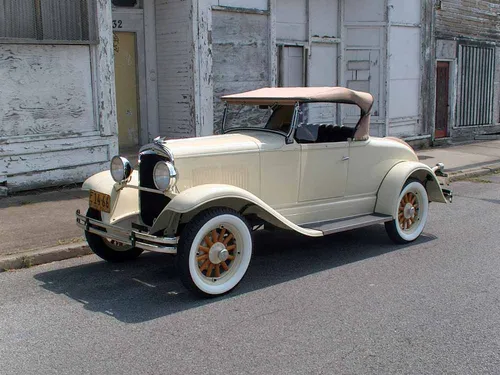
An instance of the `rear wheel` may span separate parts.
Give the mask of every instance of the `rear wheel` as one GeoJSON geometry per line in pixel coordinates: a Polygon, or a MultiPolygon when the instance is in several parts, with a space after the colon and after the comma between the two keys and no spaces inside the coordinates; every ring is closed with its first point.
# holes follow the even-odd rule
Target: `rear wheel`
{"type": "Polygon", "coordinates": [[[252,237],[250,229],[244,217],[235,211],[227,208],[212,208],[198,214],[186,225],[181,235],[178,248],[177,261],[178,271],[182,282],[188,289],[197,294],[206,297],[222,295],[236,287],[243,278],[249,266],[252,254],[252,237]]]}
{"type": "MultiPolygon", "coordinates": [[[[138,248],[133,247],[108,238],[104,238],[96,234],[85,231],[86,239],[92,251],[101,258],[109,262],[117,263],[118,262],[130,261],[140,256],[143,250],[138,248]]],[[[101,212],[94,209],[89,208],[87,212],[87,217],[97,220],[102,220],[101,216],[101,212]]]]}
{"type": "Polygon", "coordinates": [[[395,220],[385,223],[386,230],[390,238],[395,242],[401,244],[412,242],[418,238],[422,233],[426,223],[428,214],[429,204],[427,192],[425,188],[419,180],[410,179],[405,184],[399,196],[396,211],[394,214],[395,220]]]}

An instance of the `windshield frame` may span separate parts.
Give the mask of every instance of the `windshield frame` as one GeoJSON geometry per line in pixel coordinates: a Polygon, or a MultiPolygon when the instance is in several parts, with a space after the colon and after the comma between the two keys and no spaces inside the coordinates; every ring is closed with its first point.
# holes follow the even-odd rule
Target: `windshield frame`
{"type": "MultiPolygon", "coordinates": [[[[230,104],[227,102],[225,102],[222,120],[222,134],[226,134],[237,131],[261,131],[269,133],[277,134],[285,137],[287,144],[293,143],[293,135],[298,123],[299,115],[298,117],[300,104],[301,103],[297,102],[294,105],[294,109],[290,126],[288,133],[285,133],[281,131],[271,129],[252,127],[238,127],[226,129],[227,111],[230,104]]],[[[241,103],[237,105],[242,105],[241,103]]]]}

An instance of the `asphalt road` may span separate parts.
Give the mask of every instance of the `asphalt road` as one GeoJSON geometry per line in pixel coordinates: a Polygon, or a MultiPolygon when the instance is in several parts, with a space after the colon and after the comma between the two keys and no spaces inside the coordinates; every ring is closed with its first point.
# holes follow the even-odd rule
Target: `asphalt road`
{"type": "Polygon", "coordinates": [[[0,374],[378,374],[498,374],[500,369],[500,176],[493,176],[490,183],[462,182],[453,185],[457,197],[452,205],[431,205],[430,219],[423,237],[410,246],[396,246],[389,241],[382,226],[375,226],[321,239],[308,239],[293,235],[258,234],[256,242],[256,253],[249,272],[236,293],[214,300],[196,300],[181,287],[169,256],[146,254],[134,263],[118,266],[106,264],[94,256],[0,274],[0,374]]]}

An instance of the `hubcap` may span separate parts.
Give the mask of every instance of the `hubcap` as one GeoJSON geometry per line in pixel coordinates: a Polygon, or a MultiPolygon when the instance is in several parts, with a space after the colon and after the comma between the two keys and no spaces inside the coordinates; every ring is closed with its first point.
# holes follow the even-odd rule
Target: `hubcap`
{"type": "Polygon", "coordinates": [[[198,266],[201,273],[204,277],[209,278],[214,281],[222,277],[230,271],[238,254],[236,241],[232,233],[224,227],[220,227],[209,232],[200,243],[197,258],[198,266]]]}
{"type": "Polygon", "coordinates": [[[223,261],[227,260],[229,255],[229,253],[224,244],[220,242],[216,242],[210,249],[209,254],[209,260],[214,264],[219,264],[223,261]]]}
{"type": "Polygon", "coordinates": [[[416,194],[412,192],[407,192],[403,197],[400,203],[398,211],[398,221],[401,228],[406,231],[412,229],[416,222],[420,220],[419,215],[419,203],[418,198],[416,194]]]}

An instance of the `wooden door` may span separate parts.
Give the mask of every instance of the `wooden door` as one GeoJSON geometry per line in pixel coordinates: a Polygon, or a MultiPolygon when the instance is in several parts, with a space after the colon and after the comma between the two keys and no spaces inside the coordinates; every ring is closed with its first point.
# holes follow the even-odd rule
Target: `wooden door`
{"type": "Polygon", "coordinates": [[[139,120],[140,119],[138,102],[139,102],[137,79],[136,37],[136,34],[132,32],[114,32],[114,51],[115,73],[116,96],[118,128],[119,148],[123,149],[139,145],[139,131],[140,127],[139,120]]]}
{"type": "Polygon", "coordinates": [[[436,100],[435,123],[435,137],[439,138],[448,137],[449,110],[449,86],[450,62],[440,61],[437,63],[436,88],[436,100]]]}

